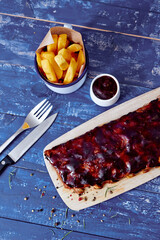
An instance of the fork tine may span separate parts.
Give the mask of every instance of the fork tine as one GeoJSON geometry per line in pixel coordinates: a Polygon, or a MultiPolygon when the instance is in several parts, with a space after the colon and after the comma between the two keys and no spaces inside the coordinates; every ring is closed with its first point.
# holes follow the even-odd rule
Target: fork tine
{"type": "Polygon", "coordinates": [[[47,103],[49,104],[45,105],[45,109],[44,107],[41,112],[40,110],[36,117],[38,117],[39,120],[41,117],[51,105],[51,103],[47,103]]]}
{"type": "Polygon", "coordinates": [[[41,114],[40,118],[42,121],[48,116],[50,112],[53,107],[54,106],[50,106],[48,110],[42,115],[41,114]]]}
{"type": "Polygon", "coordinates": [[[46,101],[44,105],[43,103],[43,106],[38,109],[34,114],[37,118],[38,116],[39,115],[45,110],[43,109],[47,109],[45,108],[50,105],[49,101],[47,101],[47,103],[46,101]]]}
{"type": "Polygon", "coordinates": [[[34,114],[40,109],[38,108],[42,108],[40,107],[48,100],[46,99],[45,99],[42,101],[33,108],[33,109],[29,112],[34,114]]]}

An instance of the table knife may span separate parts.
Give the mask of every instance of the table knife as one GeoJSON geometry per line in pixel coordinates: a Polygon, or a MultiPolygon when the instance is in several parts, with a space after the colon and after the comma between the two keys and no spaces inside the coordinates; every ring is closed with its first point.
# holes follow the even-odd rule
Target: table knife
{"type": "Polygon", "coordinates": [[[40,138],[46,131],[51,125],[54,121],[56,119],[57,113],[55,113],[55,114],[49,117],[45,120],[39,125],[18,144],[8,155],[1,160],[0,165],[0,174],[3,172],[6,167],[13,164],[17,162],[24,153],[40,138]]]}

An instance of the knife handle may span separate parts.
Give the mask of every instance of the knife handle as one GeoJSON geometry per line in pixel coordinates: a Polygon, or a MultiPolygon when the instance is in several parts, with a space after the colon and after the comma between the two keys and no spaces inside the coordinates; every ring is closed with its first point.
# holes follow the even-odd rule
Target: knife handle
{"type": "Polygon", "coordinates": [[[11,158],[7,155],[8,156],[4,157],[0,163],[0,174],[2,174],[2,173],[6,168],[8,166],[14,164],[14,161],[11,159],[13,158],[11,158]]]}

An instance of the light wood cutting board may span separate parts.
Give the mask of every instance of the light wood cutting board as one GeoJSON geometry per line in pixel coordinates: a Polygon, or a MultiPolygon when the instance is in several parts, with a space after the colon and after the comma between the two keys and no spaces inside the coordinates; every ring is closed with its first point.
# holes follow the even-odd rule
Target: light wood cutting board
{"type": "MultiPolygon", "coordinates": [[[[75,210],[80,210],[89,207],[107,200],[112,198],[125,192],[130,190],[155,178],[160,175],[160,167],[152,168],[148,173],[141,172],[134,176],[129,178],[125,178],[115,183],[107,184],[106,183],[102,189],[96,189],[92,187],[89,188],[87,187],[82,195],[80,196],[72,190],[64,188],[62,183],[53,167],[49,162],[44,156],[45,163],[48,170],[50,176],[59,194],[65,203],[70,209],[75,210]]],[[[160,97],[160,87],[155,89],[137,97],[132,99],[109,110],[99,115],[84,123],[63,135],[52,142],[45,147],[44,151],[52,148],[55,146],[65,142],[69,140],[79,136],[92,129],[96,127],[111,121],[121,117],[122,116],[136,110],[141,107],[147,104],[151,101],[159,97],[160,97]]]]}

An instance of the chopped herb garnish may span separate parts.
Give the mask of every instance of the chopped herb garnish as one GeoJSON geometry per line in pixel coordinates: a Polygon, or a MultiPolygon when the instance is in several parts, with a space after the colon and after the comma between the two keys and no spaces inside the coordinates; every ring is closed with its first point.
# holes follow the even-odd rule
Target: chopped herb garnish
{"type": "Polygon", "coordinates": [[[85,229],[85,220],[83,218],[83,225],[85,229]]]}
{"type": "Polygon", "coordinates": [[[65,214],[65,218],[69,217],[68,216],[68,209],[70,208],[67,208],[65,214]]]}
{"type": "Polygon", "coordinates": [[[119,197],[118,198],[122,201],[123,201],[125,200],[119,197]]]}
{"type": "Polygon", "coordinates": [[[113,218],[117,216],[117,212],[116,214],[110,217],[111,218],[113,218]]]}
{"type": "Polygon", "coordinates": [[[71,231],[69,232],[68,233],[64,235],[65,236],[60,239],[62,240],[71,233],[74,231],[71,231]]]}
{"type": "Polygon", "coordinates": [[[109,210],[109,214],[111,212],[112,208],[110,208],[109,210]]]}
{"type": "Polygon", "coordinates": [[[53,215],[53,211],[51,211],[51,214],[49,218],[50,218],[50,221],[52,219],[53,215]]]}
{"type": "Polygon", "coordinates": [[[60,227],[62,228],[62,227],[65,223],[65,221],[62,221],[62,223],[60,227]]]}
{"type": "Polygon", "coordinates": [[[51,232],[52,230],[53,235],[55,235],[55,231],[54,233],[53,229],[49,229],[51,232]]]}
{"type": "Polygon", "coordinates": [[[112,194],[113,193],[113,189],[117,186],[112,186],[114,187],[107,187],[106,191],[105,192],[105,196],[106,198],[108,192],[109,190],[112,194]]]}
{"type": "Polygon", "coordinates": [[[12,178],[12,177],[16,175],[16,170],[18,169],[15,169],[9,173],[9,188],[12,189],[12,184],[11,186],[12,178]]]}
{"type": "Polygon", "coordinates": [[[129,217],[128,221],[129,219],[129,226],[131,223],[131,219],[129,217]]]}

